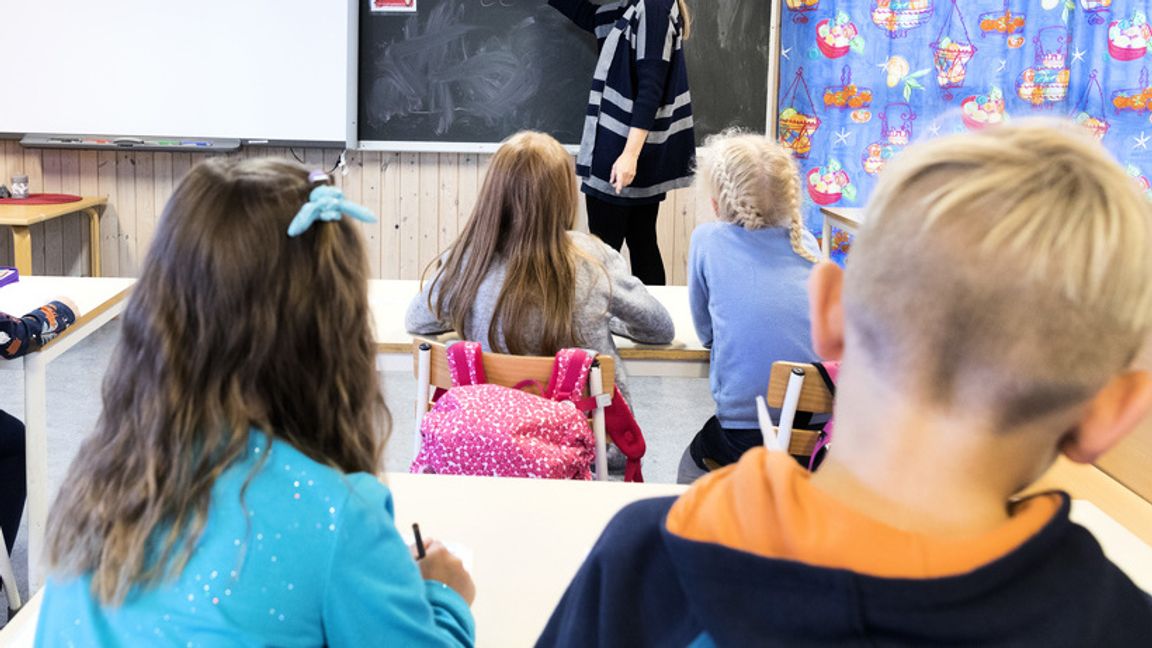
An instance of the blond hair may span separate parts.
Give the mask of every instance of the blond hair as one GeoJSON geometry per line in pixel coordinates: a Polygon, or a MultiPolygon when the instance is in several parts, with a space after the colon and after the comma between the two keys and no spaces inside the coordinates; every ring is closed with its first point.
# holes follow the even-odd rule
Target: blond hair
{"type": "Polygon", "coordinates": [[[698,155],[697,170],[715,202],[719,219],[752,230],[774,227],[789,228],[793,252],[815,264],[820,259],[803,246],[802,237],[804,229],[801,212],[801,192],[799,172],[791,153],[773,138],[734,130],[728,130],[708,138],[698,155]]]}
{"type": "Polygon", "coordinates": [[[681,38],[685,40],[689,39],[691,34],[692,19],[686,0],[677,0],[677,10],[678,10],[681,22],[681,38]]]}
{"type": "Polygon", "coordinates": [[[441,262],[433,262],[425,272],[426,276],[436,266],[429,295],[429,307],[439,320],[450,322],[457,333],[466,334],[479,287],[492,267],[500,261],[506,262],[506,274],[487,333],[490,348],[514,354],[552,354],[564,347],[583,345],[574,326],[575,290],[579,253],[567,234],[576,221],[577,195],[572,158],[557,140],[543,133],[524,131],[507,138],[493,157],[468,222],[441,262]],[[526,321],[538,322],[539,326],[525,326],[526,321]]]}
{"type": "Polygon", "coordinates": [[[1152,328],[1152,208],[1106,150],[1071,123],[1024,120],[974,133],[940,138],[909,147],[884,171],[865,211],[864,223],[849,258],[844,295],[847,330],[857,336],[875,372],[940,407],[977,407],[999,424],[1008,426],[1080,405],[1131,363],[1152,328]]]}
{"type": "Polygon", "coordinates": [[[91,573],[92,594],[103,604],[117,604],[137,585],[146,587],[182,570],[205,526],[215,480],[247,451],[251,428],[288,442],[312,459],[347,472],[377,472],[387,434],[387,415],[378,386],[367,295],[367,258],[358,227],[346,221],[318,223],[302,235],[290,239],[286,229],[314,186],[306,169],[289,161],[266,159],[234,161],[216,157],[196,165],[180,183],[165,208],[142,270],[123,315],[122,334],[103,385],[103,410],[93,435],[83,444],[54,505],[49,522],[47,555],[51,566],[67,574],[91,573]]]}

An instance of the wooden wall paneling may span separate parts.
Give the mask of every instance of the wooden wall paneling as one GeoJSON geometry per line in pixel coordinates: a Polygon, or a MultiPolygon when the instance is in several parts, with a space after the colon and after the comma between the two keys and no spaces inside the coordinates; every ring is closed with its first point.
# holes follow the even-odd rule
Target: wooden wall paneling
{"type": "MultiPolygon", "coordinates": [[[[491,160],[490,154],[352,152],[347,153],[348,176],[336,172],[336,184],[378,214],[381,222],[364,228],[373,277],[417,279],[427,264],[456,239],[469,218],[491,160]]],[[[12,174],[28,174],[33,190],[108,196],[109,204],[103,214],[101,247],[104,271],[107,276],[136,276],[166,202],[192,165],[214,155],[160,152],[49,150],[25,149],[13,140],[0,142],[0,182],[9,183],[12,174]]],[[[673,191],[662,207],[657,229],[670,283],[685,282],[688,244],[694,224],[711,216],[706,201],[693,189],[673,191]]],[[[78,215],[59,219],[46,230],[42,224],[34,232],[34,272],[86,274],[89,263],[86,219],[78,215]]],[[[339,157],[340,149],[252,148],[226,156],[247,159],[261,157],[300,158],[307,167],[331,169],[339,157]]],[[[11,237],[0,233],[0,262],[12,262],[11,237]]],[[[586,230],[585,202],[580,194],[577,228],[586,230]]]]}
{"type": "Polygon", "coordinates": [[[400,153],[401,167],[398,190],[399,198],[397,206],[400,229],[399,254],[399,277],[404,278],[411,278],[419,276],[419,223],[421,214],[420,209],[420,153],[400,153]]]}
{"type": "Polygon", "coordinates": [[[325,171],[330,173],[335,179],[336,186],[343,187],[344,178],[346,178],[346,168],[340,168],[339,165],[341,150],[337,149],[323,149],[319,151],[322,155],[321,168],[325,171]]]}
{"type": "Polygon", "coordinates": [[[480,154],[469,153],[460,155],[458,167],[458,175],[457,196],[458,208],[456,228],[452,238],[451,244],[466,225],[470,218],[479,194],[479,190],[482,179],[480,172],[480,154]]]}
{"type": "MultiPolygon", "coordinates": [[[[89,275],[89,267],[84,264],[84,232],[88,226],[88,217],[81,214],[70,214],[60,219],[62,261],[61,274],[72,276],[89,275]]],[[[83,195],[80,188],[80,150],[60,150],[60,191],[68,194],[83,195]]]]}
{"type": "MultiPolygon", "coordinates": [[[[184,177],[192,167],[192,155],[189,153],[172,153],[172,188],[174,192],[177,187],[184,177]]],[[[168,201],[166,197],[165,204],[168,201]]]]}
{"type": "Polygon", "coordinates": [[[304,164],[309,170],[316,169],[321,169],[327,172],[331,170],[331,166],[325,166],[324,153],[326,152],[322,149],[311,148],[307,148],[302,150],[297,150],[305,160],[304,164]]]}
{"type": "Polygon", "coordinates": [[[428,261],[423,263],[421,273],[425,267],[454,241],[459,231],[460,209],[460,182],[462,155],[452,154],[441,154],[439,162],[438,191],[438,215],[436,249],[428,261]]]}
{"type": "Polygon", "coordinates": [[[402,213],[400,195],[401,178],[404,166],[400,153],[383,153],[381,157],[380,206],[381,226],[381,279],[401,279],[402,213]]]}
{"type": "Polygon", "coordinates": [[[119,231],[118,248],[120,271],[120,276],[138,276],[138,260],[136,256],[137,230],[136,177],[135,172],[137,152],[117,152],[115,169],[116,177],[119,231]]]}
{"type": "Polygon", "coordinates": [[[447,168],[455,163],[449,163],[447,159],[454,156],[449,154],[424,153],[420,155],[419,174],[419,205],[418,252],[416,273],[417,277],[437,254],[439,247],[439,223],[442,216],[439,195],[439,178],[442,171],[447,173],[447,168]]]}
{"type": "MultiPolygon", "coordinates": [[[[41,151],[37,149],[26,149],[15,144],[21,150],[22,166],[13,172],[16,174],[28,175],[30,192],[43,192],[44,188],[41,151]]],[[[45,226],[43,222],[30,227],[33,265],[33,274],[42,275],[46,274],[45,259],[45,226]]]]}
{"type": "Polygon", "coordinates": [[[134,174],[136,178],[135,187],[136,211],[136,234],[135,243],[132,247],[136,266],[135,276],[139,276],[139,267],[143,264],[150,246],[158,213],[155,204],[155,195],[159,189],[162,181],[156,168],[156,158],[163,153],[155,152],[144,152],[137,155],[135,159],[134,174]]]}
{"type": "MultiPolygon", "coordinates": [[[[43,274],[57,276],[65,274],[64,270],[63,247],[63,228],[61,224],[62,218],[56,218],[45,222],[43,236],[43,274]]],[[[61,193],[62,168],[61,157],[61,149],[45,149],[40,152],[41,156],[42,179],[38,190],[32,190],[48,193],[61,193]]],[[[35,242],[33,247],[39,247],[35,242]]]]}
{"type": "MultiPolygon", "coordinates": [[[[85,196],[99,196],[104,194],[100,190],[98,176],[99,161],[97,152],[93,150],[79,151],[79,194],[85,196]]],[[[86,217],[79,217],[81,240],[78,270],[80,274],[90,275],[91,245],[89,224],[86,217]]],[[[102,228],[106,220],[107,206],[101,213],[100,221],[102,228]]],[[[100,246],[102,241],[96,241],[95,245],[100,246]]],[[[107,272],[106,268],[102,266],[101,272],[107,272]]]]}
{"type": "MultiPolygon", "coordinates": [[[[146,250],[151,248],[152,239],[156,229],[160,222],[162,213],[176,186],[176,181],[174,177],[175,157],[180,153],[166,152],[158,152],[153,155],[153,171],[155,179],[151,204],[150,218],[147,227],[147,236],[142,238],[146,250]]],[[[141,258],[146,258],[143,252],[141,258]]]]}
{"type": "Polygon", "coordinates": [[[675,235],[675,223],[679,207],[680,191],[674,191],[667,194],[666,199],[661,203],[656,225],[658,244],[661,254],[666,276],[668,283],[673,281],[675,262],[674,255],[672,254],[675,235]]]}
{"type": "Polygon", "coordinates": [[[680,220],[683,224],[682,237],[678,245],[683,246],[683,265],[685,274],[683,283],[687,284],[687,261],[690,242],[692,232],[698,224],[715,220],[715,213],[711,203],[711,194],[707,189],[697,184],[690,189],[692,200],[682,214],[680,220]]]}
{"type": "MultiPolygon", "coordinates": [[[[13,265],[12,237],[10,228],[4,227],[0,227],[0,265],[13,265]]],[[[0,139],[0,184],[7,186],[10,184],[9,161],[9,155],[7,149],[7,142],[0,139]]]]}
{"type": "Polygon", "coordinates": [[[120,245],[119,224],[121,213],[116,169],[118,152],[111,150],[102,150],[98,152],[97,173],[99,194],[108,195],[108,201],[101,223],[101,257],[102,273],[106,276],[121,276],[119,256],[120,245]]]}
{"type": "Polygon", "coordinates": [[[388,226],[388,214],[381,209],[382,153],[375,151],[360,151],[349,153],[349,163],[350,171],[347,181],[350,187],[358,185],[359,202],[377,216],[377,222],[363,225],[362,231],[365,237],[371,277],[382,277],[381,259],[382,229],[388,226]]]}

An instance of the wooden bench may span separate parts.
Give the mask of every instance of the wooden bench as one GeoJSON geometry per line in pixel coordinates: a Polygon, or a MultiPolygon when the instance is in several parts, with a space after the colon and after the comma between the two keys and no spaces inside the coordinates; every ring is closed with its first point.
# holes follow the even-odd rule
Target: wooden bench
{"type": "Polygon", "coordinates": [[[88,216],[90,232],[90,258],[91,276],[100,277],[100,211],[107,203],[107,197],[87,197],[75,202],[52,204],[36,204],[28,205],[0,204],[0,225],[12,228],[15,265],[21,275],[26,276],[32,275],[32,256],[30,226],[66,215],[80,212],[88,216]]]}

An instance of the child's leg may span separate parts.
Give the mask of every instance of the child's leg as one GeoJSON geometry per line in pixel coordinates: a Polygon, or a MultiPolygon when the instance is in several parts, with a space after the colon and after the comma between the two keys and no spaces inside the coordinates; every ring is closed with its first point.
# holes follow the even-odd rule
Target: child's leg
{"type": "Polygon", "coordinates": [[[598,237],[604,242],[616,250],[620,250],[624,242],[628,227],[628,212],[626,207],[603,201],[590,195],[585,195],[589,229],[590,233],[598,237]]]}
{"type": "Polygon", "coordinates": [[[666,276],[658,241],[656,225],[659,211],[659,203],[629,207],[626,241],[629,249],[632,273],[646,285],[666,285],[666,276]]]}
{"type": "Polygon", "coordinates": [[[702,469],[696,464],[694,459],[691,454],[691,447],[685,449],[680,461],[678,469],[676,482],[679,484],[690,484],[700,477],[708,473],[709,471],[702,469]]]}
{"type": "Polygon", "coordinates": [[[24,427],[21,422],[0,409],[0,528],[3,532],[8,553],[12,550],[22,515],[26,496],[25,447],[24,427]]]}
{"type": "Polygon", "coordinates": [[[677,483],[689,483],[712,470],[734,463],[748,450],[762,444],[761,432],[756,429],[722,428],[717,417],[712,416],[692,440],[682,457],[678,473],[677,483]]]}

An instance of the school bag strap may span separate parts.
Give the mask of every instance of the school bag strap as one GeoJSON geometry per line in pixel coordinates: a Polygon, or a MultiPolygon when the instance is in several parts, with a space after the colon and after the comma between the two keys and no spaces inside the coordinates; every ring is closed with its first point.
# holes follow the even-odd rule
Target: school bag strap
{"type": "Polygon", "coordinates": [[[644,482],[640,461],[646,452],[646,443],[642,432],[628,403],[617,385],[612,402],[605,410],[605,423],[607,434],[626,458],[624,482],[644,482]]]}
{"type": "Polygon", "coordinates": [[[835,398],[836,390],[835,377],[831,374],[838,373],[839,366],[839,362],[814,362],[813,365],[820,375],[830,394],[835,398]]]}
{"type": "Polygon", "coordinates": [[[596,407],[595,395],[588,397],[584,396],[591,367],[597,355],[595,351],[576,348],[565,348],[556,353],[550,378],[543,392],[543,396],[555,401],[570,401],[581,411],[588,412],[596,407]]]}
{"type": "Polygon", "coordinates": [[[487,383],[483,366],[483,349],[480,343],[472,341],[460,341],[449,345],[446,350],[447,362],[450,372],[451,379],[454,387],[487,383]]]}
{"type": "MultiPolygon", "coordinates": [[[[817,442],[813,449],[809,459],[808,467],[809,471],[815,471],[821,459],[821,452],[832,442],[834,426],[833,418],[829,419],[819,434],[817,442]]],[[[839,362],[814,362],[812,364],[819,374],[830,394],[835,398],[836,392],[836,380],[839,369],[839,362]]]]}
{"type": "MultiPolygon", "coordinates": [[[[597,353],[590,350],[570,348],[561,350],[556,354],[551,377],[543,395],[553,400],[573,402],[580,411],[589,412],[597,407],[597,395],[583,396],[590,370],[597,353]]],[[[641,459],[646,451],[646,444],[642,433],[628,404],[616,385],[611,403],[605,410],[605,426],[608,435],[626,457],[625,482],[643,482],[641,459]]]]}

